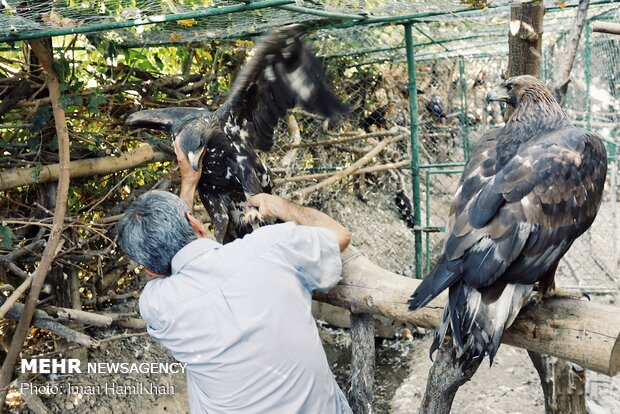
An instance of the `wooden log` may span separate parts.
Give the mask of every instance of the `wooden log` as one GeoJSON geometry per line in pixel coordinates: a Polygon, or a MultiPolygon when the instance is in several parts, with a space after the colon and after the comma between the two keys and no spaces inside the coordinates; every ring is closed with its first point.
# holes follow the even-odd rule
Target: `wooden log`
{"type": "Polygon", "coordinates": [[[539,353],[527,351],[539,375],[543,391],[545,402],[545,414],[561,414],[567,412],[573,414],[586,414],[585,387],[586,378],[585,375],[585,370],[577,365],[569,363],[557,363],[557,358],[539,354],[539,353]]]}
{"type": "MultiPolygon", "coordinates": [[[[521,314],[503,336],[502,342],[529,350],[550,355],[573,362],[585,368],[611,376],[620,372],[620,313],[616,307],[579,300],[560,298],[544,299],[543,304],[532,307],[521,314]]],[[[435,328],[441,317],[447,294],[442,294],[425,307],[414,312],[409,311],[406,303],[412,293],[420,283],[420,280],[404,277],[381,268],[373,263],[354,247],[349,247],[343,254],[343,277],[339,285],[326,294],[315,294],[315,299],[348,309],[356,313],[379,314],[393,319],[410,323],[417,326],[430,329],[435,328]]]]}
{"type": "Polygon", "coordinates": [[[605,33],[610,34],[620,34],[620,23],[607,22],[599,21],[593,21],[590,26],[593,32],[605,33]]]}
{"type": "MultiPolygon", "coordinates": [[[[91,348],[96,348],[99,344],[98,340],[68,327],[56,321],[46,313],[40,310],[35,310],[32,322],[33,326],[50,332],[66,339],[69,341],[91,348]]],[[[7,312],[5,316],[11,319],[18,320],[21,318],[24,312],[25,305],[17,303],[13,305],[11,309],[7,312]]]]}
{"type": "Polygon", "coordinates": [[[374,391],[375,346],[375,337],[374,320],[371,314],[359,314],[351,313],[351,342],[352,350],[351,367],[349,375],[351,380],[348,398],[351,408],[355,414],[371,414],[374,391]]]}
{"type": "Polygon", "coordinates": [[[442,345],[437,352],[435,361],[430,370],[424,396],[419,409],[419,414],[449,414],[451,410],[452,404],[457,391],[460,387],[472,378],[482,361],[481,359],[472,360],[470,364],[463,370],[457,360],[456,351],[450,342],[449,346],[442,345]]]}
{"type": "MultiPolygon", "coordinates": [[[[156,152],[149,144],[142,144],[134,151],[117,156],[112,156],[80,160],[73,161],[69,163],[69,173],[71,178],[85,177],[102,174],[107,174],[132,168],[151,162],[158,162],[172,160],[174,157],[163,152],[156,152]]],[[[58,180],[60,169],[60,164],[51,164],[40,167],[25,168],[8,170],[0,174],[0,191],[3,191],[26,185],[45,183],[58,180]],[[41,170],[37,176],[37,169],[41,170]]]]}

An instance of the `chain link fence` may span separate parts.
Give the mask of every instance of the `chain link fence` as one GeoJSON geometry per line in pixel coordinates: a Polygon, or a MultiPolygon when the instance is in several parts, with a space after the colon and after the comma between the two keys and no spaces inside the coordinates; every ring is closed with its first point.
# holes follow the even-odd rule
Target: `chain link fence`
{"type": "MultiPolygon", "coordinates": [[[[28,6],[8,0],[0,13],[0,38],[5,41],[43,34],[77,31],[86,32],[79,44],[109,44],[107,58],[112,68],[88,68],[89,47],[66,54],[73,46],[65,41],[55,43],[58,57],[70,67],[85,68],[81,84],[95,83],[82,102],[90,108],[93,99],[107,92],[104,80],[92,81],[93,73],[118,70],[117,81],[158,71],[172,76],[189,68],[200,71],[205,86],[183,97],[182,104],[216,109],[225,99],[231,83],[253,43],[241,39],[286,23],[299,22],[319,27],[309,35],[309,45],[323,61],[333,88],[350,108],[350,117],[329,122],[295,109],[279,125],[273,150],[261,155],[274,173],[275,191],[280,194],[303,195],[307,204],[323,207],[354,229],[356,241],[381,266],[404,275],[415,275],[415,232],[423,237],[418,249],[419,269],[427,273],[441,249],[443,228],[462,167],[476,138],[490,128],[504,124],[500,105],[484,106],[486,90],[502,82],[507,62],[508,7],[501,4],[481,10],[462,10],[459,1],[429,10],[414,2],[328,2],[321,5],[315,2],[257,1],[243,5],[235,1],[137,2],[129,6],[121,2],[63,2],[28,6]],[[417,153],[412,148],[410,80],[405,27],[413,18],[411,46],[415,54],[417,121],[417,153]],[[148,48],[155,57],[148,68],[123,69],[148,48]],[[419,162],[419,187],[412,171],[412,154],[419,162]],[[416,206],[415,192],[419,192],[419,217],[414,217],[416,206]],[[347,178],[326,183],[334,175],[347,178]],[[163,55],[177,57],[162,62],[163,55]]],[[[610,171],[603,208],[591,231],[576,243],[559,270],[561,283],[604,291],[617,289],[619,229],[616,204],[618,141],[618,39],[586,29],[584,44],[579,52],[564,107],[577,124],[598,131],[609,145],[610,171]]],[[[545,54],[541,76],[551,84],[563,60],[567,34],[575,9],[550,5],[545,20],[545,54]]],[[[122,98],[114,100],[121,124],[123,116],[142,107],[169,106],[178,96],[159,89],[147,97],[107,88],[122,98]]],[[[120,128],[102,138],[89,135],[87,125],[75,135],[75,140],[97,144],[99,150],[124,151],[120,128]]],[[[591,4],[591,17],[612,20],[618,18],[618,8],[591,4]]],[[[18,52],[9,46],[6,56],[13,60],[18,52]]]]}

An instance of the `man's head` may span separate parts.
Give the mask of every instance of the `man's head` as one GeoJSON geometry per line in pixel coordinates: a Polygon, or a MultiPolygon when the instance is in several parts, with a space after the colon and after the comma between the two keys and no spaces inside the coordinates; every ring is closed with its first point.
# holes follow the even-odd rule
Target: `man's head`
{"type": "Polygon", "coordinates": [[[202,226],[193,216],[184,202],[176,195],[163,191],[154,190],[144,194],[128,208],[118,225],[119,245],[131,259],[147,268],[152,273],[159,275],[171,275],[171,261],[175,254],[186,245],[199,237],[204,237],[206,232],[202,226]]]}

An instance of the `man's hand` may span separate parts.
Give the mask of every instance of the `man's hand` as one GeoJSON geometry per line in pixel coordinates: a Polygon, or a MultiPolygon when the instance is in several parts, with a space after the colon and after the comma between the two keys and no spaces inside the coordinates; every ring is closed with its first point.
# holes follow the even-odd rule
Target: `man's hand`
{"type": "Polygon", "coordinates": [[[258,208],[260,214],[266,218],[275,218],[284,221],[292,221],[297,224],[324,228],[330,231],[337,237],[341,252],[347,247],[351,240],[351,233],[343,226],[335,220],[327,215],[317,210],[311,208],[298,205],[282,198],[271,194],[262,193],[252,196],[248,201],[248,206],[258,208]]]}
{"type": "Polygon", "coordinates": [[[280,197],[270,194],[264,193],[260,193],[253,196],[248,199],[248,207],[252,207],[257,208],[262,216],[267,219],[271,218],[282,219],[277,214],[278,208],[278,204],[282,205],[287,202],[280,197]]]}
{"type": "Polygon", "coordinates": [[[174,147],[181,175],[181,188],[179,196],[183,201],[185,201],[191,212],[193,209],[194,194],[202,172],[202,158],[200,161],[198,171],[193,169],[187,156],[182,152],[178,140],[174,140],[174,147]]]}

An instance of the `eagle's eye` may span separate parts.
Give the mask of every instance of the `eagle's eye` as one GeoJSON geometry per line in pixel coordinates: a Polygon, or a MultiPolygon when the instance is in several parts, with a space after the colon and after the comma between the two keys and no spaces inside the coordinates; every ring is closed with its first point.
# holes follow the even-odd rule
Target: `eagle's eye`
{"type": "Polygon", "coordinates": [[[506,88],[508,92],[512,91],[513,87],[513,85],[512,84],[508,84],[507,83],[506,88]]]}

